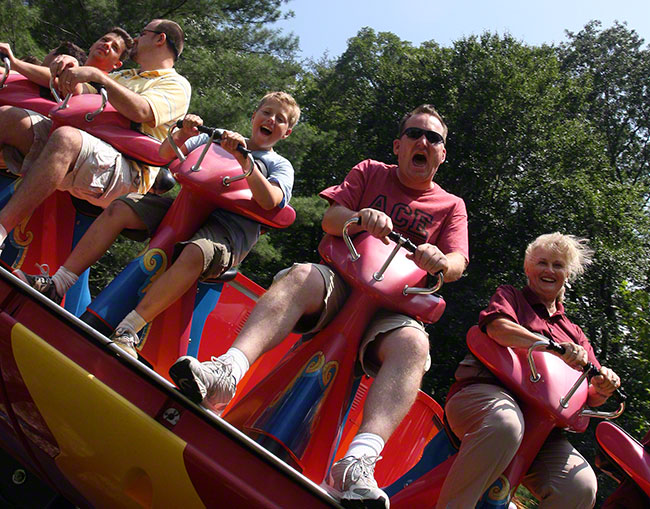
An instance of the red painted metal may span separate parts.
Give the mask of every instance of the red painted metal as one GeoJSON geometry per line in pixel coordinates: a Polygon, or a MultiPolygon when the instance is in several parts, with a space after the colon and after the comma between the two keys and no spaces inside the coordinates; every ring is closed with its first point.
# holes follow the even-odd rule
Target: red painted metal
{"type": "Polygon", "coordinates": [[[610,422],[601,422],[596,429],[596,438],[599,444],[608,456],[650,497],[650,453],[645,449],[644,445],[635,439],[622,429],[616,425],[610,422]]]}

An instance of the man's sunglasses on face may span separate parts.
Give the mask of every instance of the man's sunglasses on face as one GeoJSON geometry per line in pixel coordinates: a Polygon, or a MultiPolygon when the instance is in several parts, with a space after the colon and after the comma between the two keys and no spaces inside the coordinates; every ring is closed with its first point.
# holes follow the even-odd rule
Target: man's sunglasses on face
{"type": "Polygon", "coordinates": [[[434,131],[415,127],[409,127],[402,132],[401,136],[405,135],[411,139],[416,140],[424,135],[429,142],[434,145],[436,144],[443,143],[444,145],[444,139],[442,135],[434,131]]]}

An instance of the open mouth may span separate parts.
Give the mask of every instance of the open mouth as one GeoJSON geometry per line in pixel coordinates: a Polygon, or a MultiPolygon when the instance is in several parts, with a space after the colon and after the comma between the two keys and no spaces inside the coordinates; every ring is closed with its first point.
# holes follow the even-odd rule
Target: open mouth
{"type": "Polygon", "coordinates": [[[425,166],[427,162],[427,159],[425,155],[418,153],[413,156],[412,161],[415,166],[425,166]]]}
{"type": "Polygon", "coordinates": [[[265,126],[261,126],[260,128],[260,132],[263,134],[267,135],[271,135],[273,131],[269,127],[265,126]]]}

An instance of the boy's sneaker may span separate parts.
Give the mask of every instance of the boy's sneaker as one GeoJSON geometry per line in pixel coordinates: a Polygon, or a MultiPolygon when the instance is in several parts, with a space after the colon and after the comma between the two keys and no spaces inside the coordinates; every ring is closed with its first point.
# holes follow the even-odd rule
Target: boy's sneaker
{"type": "Polygon", "coordinates": [[[117,328],[110,337],[113,343],[114,343],[121,348],[127,353],[133,357],[137,359],[138,357],[136,346],[137,341],[138,343],[138,338],[137,334],[130,330],[126,328],[117,328]]]}
{"type": "Polygon", "coordinates": [[[169,374],[183,394],[190,398],[193,402],[203,405],[217,412],[222,411],[234,396],[236,389],[236,385],[231,366],[212,356],[212,361],[200,362],[196,358],[189,356],[183,356],[178,359],[169,370],[169,374]]]}
{"type": "Polygon", "coordinates": [[[328,486],[340,500],[341,504],[347,508],[366,508],[389,509],[390,505],[389,498],[378,486],[374,478],[375,463],[382,457],[378,456],[364,456],[360,458],[346,456],[334,464],[330,470],[327,481],[328,486]]]}
{"type": "Polygon", "coordinates": [[[49,275],[49,269],[47,265],[39,266],[42,275],[32,275],[24,273],[23,271],[18,269],[12,272],[14,275],[33,288],[57,304],[61,303],[63,297],[57,293],[55,285],[52,279],[49,275]]]}

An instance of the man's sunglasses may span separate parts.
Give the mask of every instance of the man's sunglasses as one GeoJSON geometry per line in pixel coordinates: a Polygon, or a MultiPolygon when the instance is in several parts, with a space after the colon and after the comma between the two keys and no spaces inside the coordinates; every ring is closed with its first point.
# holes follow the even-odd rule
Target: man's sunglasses
{"type": "Polygon", "coordinates": [[[144,29],[141,31],[141,35],[147,32],[158,34],[165,34],[166,36],[166,41],[168,45],[173,52],[176,60],[177,60],[179,55],[176,47],[174,43],[167,33],[163,31],[152,30],[148,29],[144,29]]]}
{"type": "Polygon", "coordinates": [[[442,135],[437,132],[430,130],[426,130],[421,128],[413,127],[409,127],[403,131],[400,137],[405,135],[411,139],[416,140],[424,135],[429,142],[434,145],[436,144],[443,143],[444,145],[444,139],[442,135]]]}

